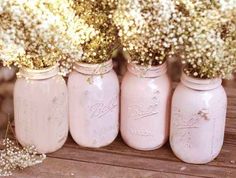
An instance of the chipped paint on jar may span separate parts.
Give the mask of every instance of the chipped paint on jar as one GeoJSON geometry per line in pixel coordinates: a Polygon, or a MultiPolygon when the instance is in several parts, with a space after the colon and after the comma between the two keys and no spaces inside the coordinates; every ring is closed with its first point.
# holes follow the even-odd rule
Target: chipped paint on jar
{"type": "Polygon", "coordinates": [[[70,132],[72,136],[76,143],[80,145],[85,147],[96,148],[106,146],[113,142],[118,134],[119,128],[119,84],[117,76],[113,69],[112,59],[106,62],[101,64],[91,64],[79,63],[75,64],[74,70],[69,76],[68,84],[69,92],[69,102],[70,124],[70,132]]]}
{"type": "Polygon", "coordinates": [[[62,147],[65,142],[67,138],[69,128],[68,117],[68,96],[66,84],[62,76],[58,75],[58,65],[50,68],[39,70],[33,70],[25,68],[20,69],[19,76],[16,81],[14,91],[14,102],[15,122],[15,126],[16,136],[19,142],[24,146],[34,145],[39,153],[50,153],[56,151],[62,147]]]}
{"type": "Polygon", "coordinates": [[[181,82],[176,89],[173,96],[171,116],[170,139],[170,144],[173,151],[178,158],[187,163],[200,164],[205,164],[215,159],[220,152],[223,144],[226,117],[227,99],[226,94],[221,84],[223,80],[219,79],[196,79],[183,74],[181,80],[181,82]]]}
{"type": "Polygon", "coordinates": [[[169,127],[170,98],[171,96],[171,83],[169,78],[166,73],[167,69],[166,62],[164,65],[149,68],[133,64],[128,64],[128,70],[122,82],[121,93],[121,133],[122,137],[126,144],[133,148],[140,150],[153,150],[161,147],[168,139],[169,127]]]}

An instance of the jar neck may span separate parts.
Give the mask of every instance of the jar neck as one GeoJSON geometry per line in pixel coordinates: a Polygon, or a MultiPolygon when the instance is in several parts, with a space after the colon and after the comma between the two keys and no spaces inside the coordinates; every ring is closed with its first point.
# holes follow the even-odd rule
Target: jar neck
{"type": "Polygon", "coordinates": [[[110,60],[103,63],[99,64],[94,64],[80,63],[78,62],[74,64],[74,70],[80,73],[88,75],[101,75],[107,73],[113,69],[113,65],[112,60],[110,60]]]}
{"type": "Polygon", "coordinates": [[[51,78],[57,75],[58,75],[59,71],[59,69],[58,65],[57,65],[43,69],[35,70],[37,69],[31,69],[23,67],[20,70],[18,74],[18,77],[23,77],[27,79],[34,80],[41,80],[51,78]]]}
{"type": "Polygon", "coordinates": [[[222,82],[222,79],[218,78],[210,79],[203,79],[195,78],[188,76],[184,73],[182,73],[181,79],[181,83],[190,88],[196,90],[204,91],[208,90],[212,90],[220,86],[221,86],[222,82]]]}
{"type": "Polygon", "coordinates": [[[159,77],[165,74],[166,74],[167,70],[167,66],[166,61],[165,63],[159,66],[143,66],[131,63],[128,64],[128,71],[131,73],[140,77],[147,78],[159,77]]]}

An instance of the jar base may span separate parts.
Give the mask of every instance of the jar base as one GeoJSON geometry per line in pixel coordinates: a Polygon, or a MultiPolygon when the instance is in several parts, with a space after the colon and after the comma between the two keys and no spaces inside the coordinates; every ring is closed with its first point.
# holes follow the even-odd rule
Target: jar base
{"type": "Polygon", "coordinates": [[[215,160],[213,159],[216,159],[220,153],[216,154],[217,155],[212,156],[212,158],[202,160],[192,161],[194,160],[186,159],[182,158],[182,156],[180,156],[176,153],[175,153],[173,149],[172,149],[175,156],[182,161],[189,164],[202,165],[207,164],[213,161],[215,160]]]}
{"type": "MultiPolygon", "coordinates": [[[[56,147],[55,147],[52,149],[48,149],[42,150],[44,149],[37,149],[37,146],[36,148],[38,153],[41,154],[50,154],[55,152],[59,150],[63,147],[66,142],[68,136],[66,136],[66,139],[61,142],[61,144],[56,147]],[[48,151],[44,151],[46,150],[47,150],[48,151]]],[[[18,138],[16,134],[17,139],[21,146],[22,144],[23,147],[28,146],[30,145],[24,143],[24,141],[23,141],[19,138],[18,138]]]]}
{"type": "Polygon", "coordinates": [[[132,148],[136,150],[143,151],[151,151],[156,150],[162,147],[165,143],[152,148],[141,148],[136,146],[132,146],[124,141],[126,145],[127,145],[131,148],[132,148]]]}
{"type": "Polygon", "coordinates": [[[213,161],[215,161],[213,160],[217,158],[216,157],[212,159],[209,159],[205,161],[189,161],[182,159],[179,157],[175,155],[177,158],[186,163],[191,164],[198,165],[202,165],[207,164],[213,161]]]}
{"type": "Polygon", "coordinates": [[[160,144],[156,146],[148,148],[141,147],[133,145],[126,141],[125,140],[123,136],[122,137],[123,141],[125,144],[131,148],[141,151],[151,151],[156,150],[160,148],[165,145],[165,144],[167,141],[167,139],[166,139],[160,144]]]}
{"type": "Polygon", "coordinates": [[[97,149],[105,147],[113,143],[117,137],[118,135],[118,131],[116,135],[116,136],[110,141],[104,144],[98,145],[99,146],[94,146],[83,144],[78,141],[76,141],[76,138],[75,140],[73,136],[71,133],[72,139],[73,139],[75,143],[84,148],[88,148],[97,149]]]}

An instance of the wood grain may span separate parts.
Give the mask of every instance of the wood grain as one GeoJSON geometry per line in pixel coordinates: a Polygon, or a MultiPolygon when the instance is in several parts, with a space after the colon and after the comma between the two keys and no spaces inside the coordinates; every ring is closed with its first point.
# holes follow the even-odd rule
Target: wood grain
{"type": "Polygon", "coordinates": [[[85,162],[81,162],[63,159],[52,158],[48,158],[43,164],[26,169],[23,171],[19,171],[14,174],[11,178],[197,178],[197,176],[188,176],[161,172],[151,171],[121,167],[106,165],[89,163],[85,162]]]}
{"type": "Polygon", "coordinates": [[[72,160],[89,162],[117,166],[122,166],[130,168],[139,169],[143,169],[145,170],[179,174],[188,175],[200,176],[207,177],[236,177],[236,167],[234,161],[236,160],[235,147],[225,145],[220,155],[216,160],[212,162],[207,165],[193,165],[184,163],[178,160],[172,153],[169,147],[166,146],[158,150],[153,151],[149,152],[136,151],[130,148],[123,143],[118,140],[113,144],[119,145],[116,150],[115,148],[111,149],[112,146],[107,147],[99,149],[92,149],[82,148],[74,144],[66,144],[66,146],[57,152],[48,156],[58,158],[66,158],[72,160]]]}

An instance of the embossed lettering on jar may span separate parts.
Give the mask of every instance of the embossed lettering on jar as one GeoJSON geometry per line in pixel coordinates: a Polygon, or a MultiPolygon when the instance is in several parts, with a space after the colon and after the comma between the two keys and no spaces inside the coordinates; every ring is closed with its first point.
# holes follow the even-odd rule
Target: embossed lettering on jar
{"type": "Polygon", "coordinates": [[[124,140],[129,146],[139,150],[151,150],[156,149],[162,146],[166,141],[168,137],[169,127],[170,98],[171,92],[171,84],[169,79],[166,73],[166,63],[160,66],[148,68],[133,64],[128,64],[128,70],[122,82],[121,93],[121,133],[124,140]]]}
{"type": "Polygon", "coordinates": [[[119,127],[119,84],[117,76],[113,69],[112,59],[106,62],[101,64],[91,64],[79,63],[75,64],[75,70],[70,74],[68,82],[69,94],[69,102],[70,124],[70,131],[73,138],[78,144],[85,147],[89,147],[93,148],[102,147],[108,145],[113,142],[116,137],[118,133],[119,127]]]}
{"type": "Polygon", "coordinates": [[[55,151],[62,147],[65,142],[67,138],[69,128],[68,119],[68,96],[66,84],[62,76],[58,76],[58,66],[53,67],[41,70],[31,70],[26,68],[22,68],[19,74],[20,74],[16,82],[14,90],[14,101],[15,123],[16,136],[19,141],[23,146],[32,145],[36,146],[36,149],[41,153],[50,153],[55,151]]]}
{"type": "Polygon", "coordinates": [[[171,118],[170,141],[171,147],[177,157],[187,163],[200,164],[208,163],[217,157],[223,145],[226,116],[227,99],[226,94],[221,84],[223,80],[219,79],[197,79],[189,77],[183,74],[181,80],[181,82],[176,89],[173,96],[171,118]]]}

